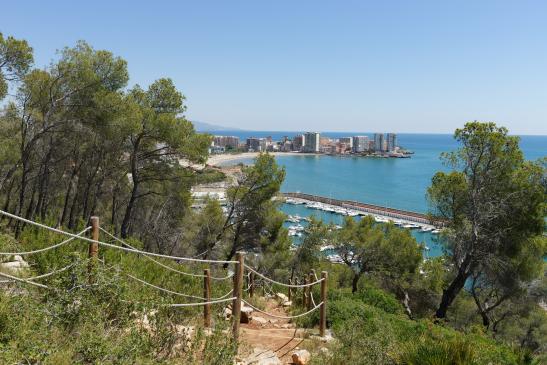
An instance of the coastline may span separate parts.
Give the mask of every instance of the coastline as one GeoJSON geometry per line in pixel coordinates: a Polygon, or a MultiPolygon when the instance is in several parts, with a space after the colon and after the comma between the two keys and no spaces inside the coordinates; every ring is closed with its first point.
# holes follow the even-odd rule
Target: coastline
{"type": "MultiPolygon", "coordinates": [[[[211,155],[208,159],[206,164],[212,166],[218,166],[221,164],[232,161],[237,161],[237,160],[253,158],[257,157],[261,152],[241,152],[243,153],[229,154],[219,154],[211,155]]],[[[273,156],[321,156],[325,154],[315,153],[289,152],[269,152],[267,153],[273,156]]]]}

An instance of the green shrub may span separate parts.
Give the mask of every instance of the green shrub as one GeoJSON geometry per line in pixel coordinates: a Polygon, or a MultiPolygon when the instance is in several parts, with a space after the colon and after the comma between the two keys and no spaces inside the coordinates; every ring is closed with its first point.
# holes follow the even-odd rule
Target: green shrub
{"type": "Polygon", "coordinates": [[[359,299],[364,303],[385,311],[387,313],[397,314],[401,314],[404,312],[402,306],[398,300],[391,294],[379,289],[371,287],[366,287],[359,290],[355,295],[359,299]]]}
{"type": "Polygon", "coordinates": [[[421,337],[418,341],[407,344],[403,350],[399,358],[399,363],[406,365],[474,365],[478,364],[477,358],[473,349],[473,345],[468,341],[457,338],[446,340],[435,340],[429,337],[421,337]]]}

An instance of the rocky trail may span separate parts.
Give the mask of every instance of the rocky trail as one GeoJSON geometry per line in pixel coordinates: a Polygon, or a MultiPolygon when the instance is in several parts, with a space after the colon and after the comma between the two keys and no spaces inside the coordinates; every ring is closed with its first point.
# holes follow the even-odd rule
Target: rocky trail
{"type": "MultiPolygon", "coordinates": [[[[320,341],[315,330],[297,328],[295,324],[287,319],[274,318],[253,310],[246,306],[241,313],[246,312],[241,323],[240,343],[239,365],[278,365],[292,364],[301,365],[308,364],[311,358],[310,349],[316,347],[315,341],[320,341]]],[[[285,308],[278,299],[270,297],[265,300],[263,311],[279,316],[285,316],[289,315],[285,308]]]]}

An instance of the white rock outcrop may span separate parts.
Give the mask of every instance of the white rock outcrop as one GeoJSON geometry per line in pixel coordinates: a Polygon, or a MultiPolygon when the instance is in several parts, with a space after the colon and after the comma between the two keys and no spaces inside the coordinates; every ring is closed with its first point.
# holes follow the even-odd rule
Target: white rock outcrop
{"type": "Polygon", "coordinates": [[[311,358],[311,355],[308,350],[302,349],[294,352],[293,352],[291,356],[293,364],[298,365],[304,365],[308,364],[311,358]]]}

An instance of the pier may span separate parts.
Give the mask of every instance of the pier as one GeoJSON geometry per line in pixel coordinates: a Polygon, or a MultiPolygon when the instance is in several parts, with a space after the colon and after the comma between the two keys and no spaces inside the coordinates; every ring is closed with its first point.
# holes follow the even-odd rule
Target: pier
{"type": "Polygon", "coordinates": [[[284,197],[322,203],[363,212],[387,217],[406,221],[415,223],[438,226],[438,222],[431,222],[430,218],[426,215],[421,213],[409,211],[387,207],[348,200],[342,200],[309,194],[294,192],[281,193],[284,197]]]}

